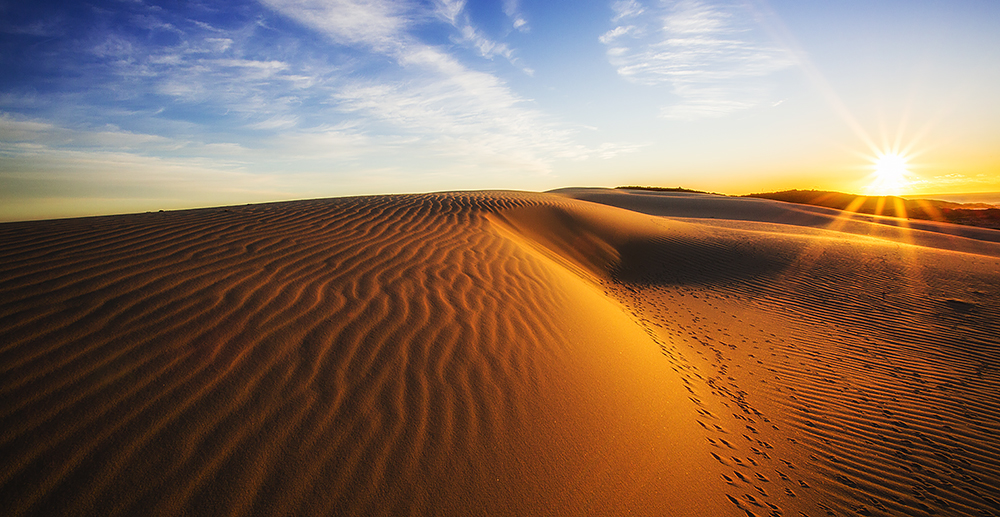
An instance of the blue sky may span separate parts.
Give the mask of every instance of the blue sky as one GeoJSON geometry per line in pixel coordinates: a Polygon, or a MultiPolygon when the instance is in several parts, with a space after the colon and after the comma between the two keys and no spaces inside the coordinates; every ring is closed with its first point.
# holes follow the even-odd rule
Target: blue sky
{"type": "Polygon", "coordinates": [[[908,168],[900,193],[998,191],[1000,181],[1000,3],[993,1],[679,1],[633,0],[590,1],[332,0],[193,1],[99,0],[95,2],[0,2],[0,220],[87,215],[344,195],[496,188],[542,190],[564,186],[641,184],[679,186],[736,194],[792,188],[826,188],[860,192],[871,186],[878,154],[903,154],[908,168]]]}

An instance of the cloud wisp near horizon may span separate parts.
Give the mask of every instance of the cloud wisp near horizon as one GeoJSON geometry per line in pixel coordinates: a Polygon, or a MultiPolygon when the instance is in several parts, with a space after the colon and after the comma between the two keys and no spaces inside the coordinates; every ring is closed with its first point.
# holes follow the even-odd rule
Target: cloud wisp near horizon
{"type": "MultiPolygon", "coordinates": [[[[818,39],[805,41],[796,55],[761,22],[761,11],[776,13],[801,39],[819,14],[781,3],[617,0],[591,5],[563,2],[441,0],[270,0],[218,3],[211,0],[175,3],[150,0],[106,0],[86,4],[0,2],[0,41],[6,74],[0,81],[0,220],[34,218],[387,192],[488,188],[544,189],[576,184],[675,183],[697,177],[691,187],[741,189],[777,182],[797,169],[809,179],[803,188],[828,183],[830,156],[817,156],[816,166],[800,156],[803,147],[817,154],[842,152],[857,146],[800,71],[803,52],[819,59],[815,67],[843,67],[842,56],[818,39]],[[805,124],[830,126],[805,133],[805,124]]],[[[973,67],[996,58],[985,56],[963,66],[982,119],[998,110],[978,98],[996,78],[973,67]]],[[[999,183],[993,173],[994,162],[940,171],[940,177],[980,179],[980,190],[999,183]]],[[[865,100],[849,84],[841,100],[846,109],[857,109],[865,100]]],[[[943,61],[962,49],[996,37],[983,33],[953,50],[941,51],[943,61]]],[[[908,119],[934,118],[914,108],[908,119]]],[[[870,80],[879,74],[856,72],[858,80],[870,80]]],[[[942,95],[919,91],[918,100],[942,95]]]]}

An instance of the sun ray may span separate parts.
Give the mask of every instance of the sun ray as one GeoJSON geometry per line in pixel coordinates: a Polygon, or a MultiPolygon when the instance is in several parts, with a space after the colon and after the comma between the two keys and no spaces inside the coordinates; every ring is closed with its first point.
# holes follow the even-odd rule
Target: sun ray
{"type": "Polygon", "coordinates": [[[918,205],[932,220],[940,222],[946,222],[946,220],[941,213],[940,210],[931,203],[925,200],[921,199],[917,199],[916,201],[918,205]]]}
{"type": "Polygon", "coordinates": [[[844,210],[845,212],[854,213],[858,212],[859,208],[863,205],[867,198],[866,196],[857,196],[844,210]]]}
{"type": "MultiPolygon", "coordinates": [[[[895,216],[904,220],[908,218],[907,212],[905,204],[902,199],[898,198],[894,198],[895,212],[895,216]]],[[[904,223],[905,227],[909,227],[909,223],[904,223]]]]}

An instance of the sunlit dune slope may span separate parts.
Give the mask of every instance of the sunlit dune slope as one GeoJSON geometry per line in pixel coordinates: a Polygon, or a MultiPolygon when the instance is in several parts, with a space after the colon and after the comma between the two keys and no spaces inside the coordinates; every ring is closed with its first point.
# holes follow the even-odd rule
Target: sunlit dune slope
{"type": "Polygon", "coordinates": [[[486,192],[332,199],[149,214],[0,225],[0,503],[13,515],[89,514],[668,515],[982,514],[999,500],[1000,377],[995,359],[1000,348],[1000,247],[993,234],[953,235],[946,226],[912,229],[772,202],[690,194],[657,195],[578,188],[553,194],[486,192]]]}
{"type": "Polygon", "coordinates": [[[489,221],[494,215],[554,201],[547,196],[500,193],[359,198],[3,225],[0,289],[2,460],[0,502],[11,514],[471,514],[716,514],[730,509],[724,495],[712,491],[719,469],[702,461],[709,445],[698,434],[691,401],[652,339],[598,289],[489,221]]]}

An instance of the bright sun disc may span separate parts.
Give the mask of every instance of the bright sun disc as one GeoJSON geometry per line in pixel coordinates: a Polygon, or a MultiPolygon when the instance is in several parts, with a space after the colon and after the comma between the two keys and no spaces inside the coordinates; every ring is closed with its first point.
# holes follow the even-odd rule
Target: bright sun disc
{"type": "Polygon", "coordinates": [[[875,163],[874,177],[868,188],[869,193],[877,195],[899,195],[910,183],[907,178],[909,174],[906,158],[897,154],[885,154],[878,157],[875,163]]]}

